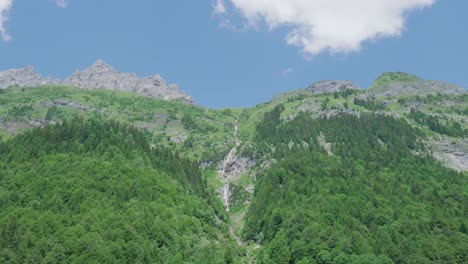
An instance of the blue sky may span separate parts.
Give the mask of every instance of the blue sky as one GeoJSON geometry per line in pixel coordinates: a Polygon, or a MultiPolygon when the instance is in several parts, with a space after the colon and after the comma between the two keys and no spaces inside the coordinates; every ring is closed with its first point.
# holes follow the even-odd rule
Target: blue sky
{"type": "MultiPolygon", "coordinates": [[[[0,41],[0,70],[33,65],[43,75],[55,77],[65,77],[77,69],[85,68],[98,59],[103,59],[120,71],[133,72],[143,76],[159,72],[168,82],[177,83],[181,89],[195,98],[197,104],[214,108],[251,106],[271,99],[275,94],[305,87],[318,80],[341,79],[351,80],[365,89],[383,71],[402,71],[411,73],[426,79],[441,80],[468,87],[468,70],[466,64],[468,60],[468,18],[465,13],[468,8],[468,0],[440,0],[422,9],[418,8],[404,13],[404,29],[399,36],[356,38],[361,49],[353,48],[351,39],[343,40],[338,48],[329,43],[329,49],[318,48],[318,43],[288,45],[286,38],[295,26],[293,21],[275,20],[277,13],[267,13],[264,6],[248,5],[254,1],[232,0],[224,3],[227,10],[214,15],[213,1],[172,0],[168,1],[142,0],[136,1],[104,0],[70,0],[64,9],[51,0],[28,1],[14,0],[3,28],[12,38],[8,41],[0,41]],[[246,22],[253,17],[260,17],[260,22],[246,22]],[[236,8],[244,8],[248,13],[238,12],[236,8]]],[[[302,8],[304,17],[308,17],[308,8],[302,8]]]]}

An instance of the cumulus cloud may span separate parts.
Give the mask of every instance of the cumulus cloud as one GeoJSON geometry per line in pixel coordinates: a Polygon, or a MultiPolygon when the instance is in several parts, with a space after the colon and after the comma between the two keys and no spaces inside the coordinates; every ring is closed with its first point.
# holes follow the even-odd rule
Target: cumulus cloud
{"type": "Polygon", "coordinates": [[[66,8],[68,5],[68,0],[55,0],[55,4],[60,7],[62,8],[66,8]]]}
{"type": "Polygon", "coordinates": [[[247,24],[256,27],[264,23],[268,26],[270,30],[281,27],[285,27],[289,30],[285,40],[288,44],[300,47],[308,55],[316,55],[323,52],[344,53],[359,51],[365,41],[386,37],[400,36],[405,28],[405,17],[408,12],[413,10],[431,6],[436,0],[217,0],[215,7],[223,7],[223,13],[218,12],[218,14],[227,13],[226,4],[229,3],[229,8],[236,10],[247,20],[247,24]]]}
{"type": "Polygon", "coordinates": [[[5,24],[8,19],[8,13],[10,10],[12,6],[12,0],[0,0],[0,34],[2,39],[7,42],[7,41],[11,40],[11,36],[7,33],[5,26],[5,24]]]}

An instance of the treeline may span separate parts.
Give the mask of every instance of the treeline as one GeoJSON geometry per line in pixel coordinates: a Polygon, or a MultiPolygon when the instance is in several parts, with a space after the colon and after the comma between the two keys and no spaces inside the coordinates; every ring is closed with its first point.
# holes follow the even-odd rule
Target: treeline
{"type": "Polygon", "coordinates": [[[439,94],[430,94],[423,96],[415,95],[417,96],[410,97],[406,97],[398,98],[398,103],[405,106],[409,106],[411,102],[418,102],[426,104],[436,104],[439,102],[447,101],[449,100],[465,102],[468,100],[468,95],[466,94],[452,95],[443,94],[437,93],[439,94]]]}
{"type": "Polygon", "coordinates": [[[335,91],[333,94],[334,98],[337,99],[341,97],[346,99],[347,98],[352,95],[363,93],[363,91],[362,90],[354,89],[346,89],[346,90],[338,92],[339,91],[335,91]]]}
{"type": "Polygon", "coordinates": [[[293,121],[281,122],[279,116],[283,108],[279,106],[264,116],[263,121],[258,125],[255,151],[259,157],[274,149],[272,158],[277,161],[263,174],[258,176],[255,194],[246,218],[244,237],[264,245],[257,256],[258,263],[463,263],[467,262],[468,232],[468,216],[465,209],[468,198],[464,190],[468,187],[467,176],[444,167],[430,157],[418,141],[420,133],[403,120],[383,115],[361,113],[360,116],[344,114],[316,119],[306,114],[301,114],[293,121]],[[331,144],[330,155],[325,150],[324,141],[331,144]]]}
{"type": "Polygon", "coordinates": [[[229,238],[227,226],[220,219],[225,218],[222,205],[206,188],[205,182],[196,164],[162,147],[150,147],[144,134],[135,128],[114,121],[102,122],[77,118],[56,125],[30,130],[0,144],[0,256],[0,263],[222,263],[236,263],[242,253],[233,240],[229,238]]]}
{"type": "Polygon", "coordinates": [[[196,162],[183,158],[177,153],[173,153],[170,149],[159,146],[152,148],[143,132],[132,126],[127,126],[116,121],[86,120],[79,118],[75,118],[70,121],[66,120],[55,125],[32,129],[20,134],[8,142],[3,143],[4,153],[4,159],[9,160],[24,161],[32,159],[36,159],[48,154],[69,153],[100,155],[121,155],[125,158],[130,159],[137,157],[144,158],[145,165],[151,165],[161,171],[169,174],[181,184],[196,193],[201,195],[205,190],[205,186],[196,162]]]}
{"type": "Polygon", "coordinates": [[[385,110],[386,108],[385,103],[384,103],[376,98],[375,96],[370,96],[366,98],[354,98],[354,104],[357,105],[361,106],[369,110],[374,111],[381,110],[385,110]]]}
{"type": "Polygon", "coordinates": [[[447,120],[443,121],[438,117],[433,115],[429,115],[415,109],[411,109],[408,116],[416,122],[422,125],[427,127],[431,130],[438,133],[447,135],[455,137],[468,137],[468,130],[464,130],[460,123],[453,120],[447,120]]]}

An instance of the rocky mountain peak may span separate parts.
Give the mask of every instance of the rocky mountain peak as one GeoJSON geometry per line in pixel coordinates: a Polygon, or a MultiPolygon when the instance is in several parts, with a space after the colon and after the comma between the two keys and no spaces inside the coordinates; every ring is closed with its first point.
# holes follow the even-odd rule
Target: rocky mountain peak
{"type": "Polygon", "coordinates": [[[88,68],[83,71],[93,71],[98,73],[107,72],[116,72],[116,71],[113,66],[100,59],[99,59],[88,68]]]}
{"type": "Polygon", "coordinates": [[[79,70],[64,80],[53,80],[49,78],[43,78],[40,73],[36,73],[33,66],[28,66],[24,68],[8,70],[0,73],[0,89],[12,86],[31,87],[35,87],[43,85],[60,85],[71,86],[88,89],[103,89],[128,91],[137,93],[152,97],[160,98],[166,100],[181,100],[186,102],[193,103],[193,99],[189,96],[179,90],[178,86],[174,84],[167,84],[165,80],[158,74],[142,78],[133,73],[125,73],[119,72],[111,65],[100,59],[89,67],[83,70],[79,70]]]}
{"type": "Polygon", "coordinates": [[[344,80],[333,80],[331,81],[322,81],[316,82],[307,88],[306,87],[306,91],[316,94],[332,93],[336,92],[340,92],[351,89],[354,90],[363,90],[350,81],[344,80]]]}
{"type": "MultiPolygon", "coordinates": [[[[18,71],[22,71],[28,73],[32,73],[32,74],[36,73],[35,70],[34,66],[30,65],[27,66],[23,68],[15,70],[18,71]]],[[[15,71],[14,69],[13,71],[15,71]]]]}
{"type": "MultiPolygon", "coordinates": [[[[5,88],[12,86],[36,86],[43,85],[45,81],[40,74],[36,73],[33,66],[30,65],[23,68],[15,69],[11,69],[0,73],[0,89],[5,88]]],[[[50,78],[46,80],[51,82],[50,78]]]]}
{"type": "Polygon", "coordinates": [[[23,74],[34,75],[38,74],[35,71],[34,66],[30,65],[27,66],[22,68],[15,69],[11,69],[3,72],[0,72],[0,76],[13,75],[21,75],[23,74]]]}

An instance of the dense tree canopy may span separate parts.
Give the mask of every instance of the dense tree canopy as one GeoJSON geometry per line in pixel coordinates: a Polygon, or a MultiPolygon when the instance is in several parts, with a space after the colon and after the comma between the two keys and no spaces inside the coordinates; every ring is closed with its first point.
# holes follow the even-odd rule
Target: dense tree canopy
{"type": "Polygon", "coordinates": [[[151,148],[143,134],[134,128],[114,122],[103,123],[76,119],[52,126],[30,130],[0,145],[0,263],[220,263],[231,262],[239,252],[234,241],[227,236],[227,227],[219,220],[225,218],[222,206],[207,189],[204,180],[195,164],[164,148],[151,148]]]}
{"type": "Polygon", "coordinates": [[[468,100],[467,94],[408,95],[377,97],[363,91],[347,89],[341,92],[314,94],[303,90],[287,93],[251,108],[215,110],[176,102],[169,102],[125,92],[46,86],[35,88],[12,87],[0,92],[0,263],[321,263],[468,263],[468,174],[454,171],[434,160],[433,156],[452,166],[464,161],[462,156],[466,151],[468,100]],[[223,190],[228,182],[230,212],[226,212],[216,190],[225,198],[223,190]],[[220,167],[233,174],[225,173],[219,174],[220,167]]]}
{"type": "Polygon", "coordinates": [[[408,125],[406,121],[388,116],[362,113],[358,115],[341,114],[317,119],[302,113],[292,121],[282,123],[280,116],[283,106],[278,106],[272,112],[265,114],[263,121],[257,127],[256,150],[258,157],[269,151],[274,153],[270,167],[265,173],[259,176],[253,200],[247,216],[244,235],[246,239],[254,240],[264,245],[257,259],[259,263],[466,263],[468,259],[466,251],[468,247],[467,177],[443,166],[431,158],[417,140],[419,132],[408,125]],[[327,142],[331,142],[329,152],[326,151],[327,142]]]}

